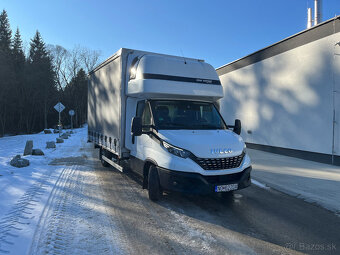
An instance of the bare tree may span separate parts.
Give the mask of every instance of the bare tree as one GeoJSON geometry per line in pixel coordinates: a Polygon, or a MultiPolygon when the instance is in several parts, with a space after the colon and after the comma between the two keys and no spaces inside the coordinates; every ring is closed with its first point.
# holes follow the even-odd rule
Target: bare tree
{"type": "Polygon", "coordinates": [[[88,73],[97,65],[100,55],[98,51],[93,50],[77,45],[70,51],[67,50],[61,46],[57,45],[49,45],[48,48],[53,61],[54,66],[58,85],[58,90],[63,89],[70,84],[71,80],[76,76],[80,69],[84,69],[88,73]]]}
{"type": "Polygon", "coordinates": [[[88,73],[92,70],[94,69],[94,68],[97,64],[100,56],[100,52],[94,50],[86,49],[88,48],[83,48],[80,56],[84,66],[84,70],[88,73]]]}
{"type": "Polygon", "coordinates": [[[78,72],[82,66],[81,57],[80,58],[82,49],[79,45],[77,47],[76,45],[70,53],[70,56],[68,60],[67,67],[68,65],[68,70],[72,78],[76,77],[76,76],[78,72]]]}
{"type": "Polygon", "coordinates": [[[78,46],[75,46],[71,53],[71,57],[69,61],[69,69],[72,74],[72,77],[75,77],[81,68],[85,70],[87,73],[91,71],[97,65],[100,55],[99,51],[93,50],[77,45],[78,46]]]}
{"type": "Polygon", "coordinates": [[[48,45],[48,50],[53,61],[54,70],[56,74],[56,78],[58,86],[58,89],[61,90],[68,84],[71,78],[71,76],[69,72],[67,63],[68,63],[70,57],[70,53],[64,48],[62,46],[56,45],[48,45]]]}

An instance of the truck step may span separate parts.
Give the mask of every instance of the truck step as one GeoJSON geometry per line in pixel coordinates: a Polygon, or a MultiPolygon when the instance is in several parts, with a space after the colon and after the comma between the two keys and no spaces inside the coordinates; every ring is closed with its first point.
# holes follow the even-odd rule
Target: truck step
{"type": "Polygon", "coordinates": [[[123,172],[123,167],[119,165],[113,161],[103,155],[102,154],[102,159],[108,163],[121,172],[123,172]]]}

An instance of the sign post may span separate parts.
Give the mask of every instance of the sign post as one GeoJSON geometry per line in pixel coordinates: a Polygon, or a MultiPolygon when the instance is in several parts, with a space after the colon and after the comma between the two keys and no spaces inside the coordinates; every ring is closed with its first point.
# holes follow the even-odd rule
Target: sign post
{"type": "Polygon", "coordinates": [[[69,113],[69,114],[71,117],[71,130],[73,130],[73,117],[75,114],[74,110],[70,110],[69,113]]]}
{"type": "Polygon", "coordinates": [[[61,128],[61,113],[65,108],[65,106],[60,102],[59,102],[54,106],[55,110],[59,113],[59,123],[58,121],[59,125],[58,123],[59,131],[59,136],[60,138],[61,128]]]}

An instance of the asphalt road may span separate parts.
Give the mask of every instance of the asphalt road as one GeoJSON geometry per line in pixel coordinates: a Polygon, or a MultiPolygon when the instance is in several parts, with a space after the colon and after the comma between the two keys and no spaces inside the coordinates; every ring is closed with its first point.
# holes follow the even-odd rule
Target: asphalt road
{"type": "Polygon", "coordinates": [[[148,199],[147,191],[141,188],[141,179],[130,171],[122,173],[112,168],[102,167],[97,157],[99,151],[88,147],[84,149],[83,157],[58,159],[51,163],[66,166],[49,198],[35,235],[30,254],[180,254],[340,254],[340,217],[320,207],[271,189],[262,189],[255,186],[236,192],[227,200],[214,195],[206,196],[194,196],[175,193],[165,194],[159,202],[155,203],[148,199]]]}
{"type": "MultiPolygon", "coordinates": [[[[124,242],[128,253],[135,254],[297,254],[301,253],[314,254],[340,254],[340,218],[327,210],[274,190],[263,189],[253,186],[237,192],[229,199],[223,199],[214,195],[208,196],[195,196],[173,193],[165,194],[160,202],[155,203],[148,200],[147,191],[141,188],[141,179],[132,172],[123,174],[111,168],[103,168],[97,159],[93,159],[94,168],[103,190],[105,203],[108,209],[108,213],[118,227],[119,235],[124,242]]],[[[97,156],[97,151],[92,155],[97,156]]]]}

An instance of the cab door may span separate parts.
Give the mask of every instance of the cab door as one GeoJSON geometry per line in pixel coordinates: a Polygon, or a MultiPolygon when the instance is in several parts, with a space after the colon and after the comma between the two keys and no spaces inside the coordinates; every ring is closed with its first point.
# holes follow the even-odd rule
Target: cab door
{"type": "MultiPolygon", "coordinates": [[[[142,175],[143,175],[144,160],[146,159],[146,155],[145,150],[148,147],[152,146],[151,141],[152,143],[151,139],[148,134],[142,134],[141,136],[135,137],[134,138],[134,143],[132,144],[131,153],[131,168],[138,173],[142,175]]],[[[143,127],[143,132],[147,132],[151,129],[149,127],[152,123],[152,117],[149,103],[144,100],[142,100],[137,103],[136,112],[136,117],[141,117],[142,119],[142,125],[145,126],[149,126],[147,127],[143,127]]]]}

